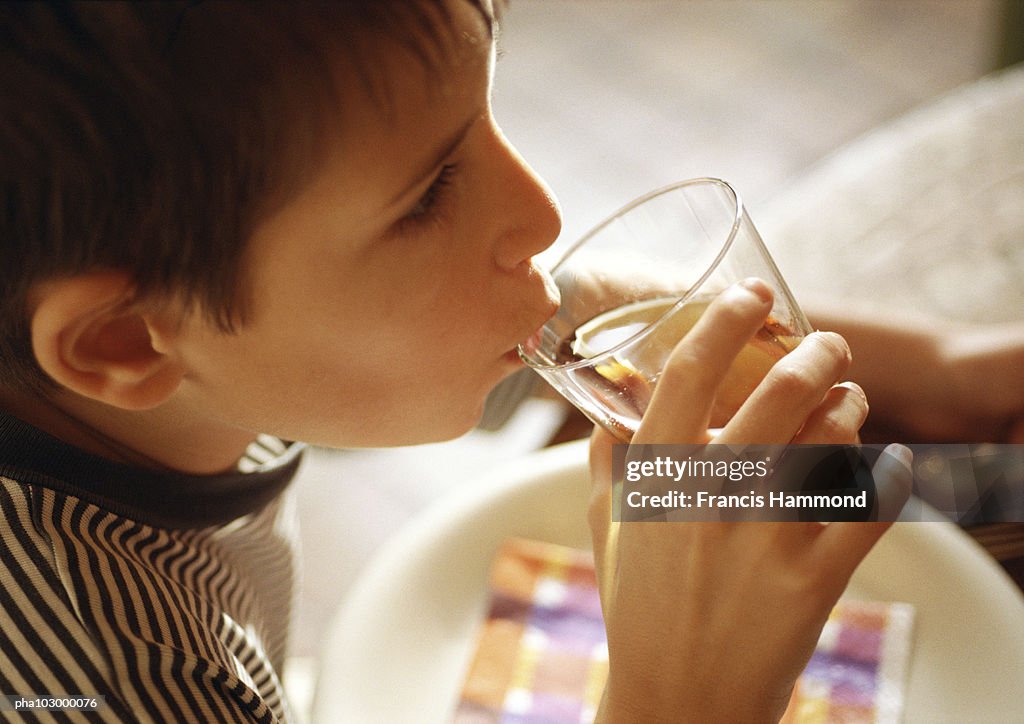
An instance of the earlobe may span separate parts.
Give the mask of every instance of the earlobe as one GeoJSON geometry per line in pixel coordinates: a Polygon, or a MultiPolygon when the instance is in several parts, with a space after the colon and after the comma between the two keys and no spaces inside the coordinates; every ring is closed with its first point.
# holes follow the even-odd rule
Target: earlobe
{"type": "Polygon", "coordinates": [[[116,272],[98,272],[45,282],[37,286],[30,296],[30,316],[33,348],[40,367],[61,386],[75,393],[122,409],[139,410],[155,407],[167,400],[177,389],[184,376],[184,369],[169,351],[154,346],[150,319],[133,299],[133,285],[126,275],[116,272]]]}

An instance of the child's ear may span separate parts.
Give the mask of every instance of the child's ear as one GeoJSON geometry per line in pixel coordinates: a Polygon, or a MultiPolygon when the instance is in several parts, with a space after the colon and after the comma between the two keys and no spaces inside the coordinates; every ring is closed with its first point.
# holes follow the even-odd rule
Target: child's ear
{"type": "Polygon", "coordinates": [[[155,407],[168,399],[178,387],[184,376],[184,368],[171,352],[172,348],[166,341],[166,331],[158,335],[152,317],[133,301],[133,284],[128,276],[117,272],[97,272],[44,282],[33,289],[30,299],[30,319],[33,350],[42,369],[63,387],[75,393],[122,409],[141,410],[155,407]]]}

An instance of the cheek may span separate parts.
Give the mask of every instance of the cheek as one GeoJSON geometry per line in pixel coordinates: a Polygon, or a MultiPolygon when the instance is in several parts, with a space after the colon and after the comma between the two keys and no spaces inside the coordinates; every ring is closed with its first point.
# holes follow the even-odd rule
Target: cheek
{"type": "Polygon", "coordinates": [[[314,405],[317,393],[326,393],[361,407],[372,407],[384,414],[415,414],[412,409],[403,411],[402,407],[433,408],[447,399],[451,403],[484,395],[494,381],[496,360],[489,358],[482,337],[490,331],[484,317],[463,313],[465,305],[448,300],[430,303],[426,308],[379,317],[370,315],[362,316],[359,324],[333,328],[320,336],[318,342],[297,355],[299,359],[288,364],[306,380],[315,381],[321,390],[312,389],[314,405]]]}
{"type": "Polygon", "coordinates": [[[263,283],[264,299],[251,323],[235,338],[222,339],[224,355],[207,361],[216,372],[207,377],[219,400],[228,400],[239,416],[256,421],[262,431],[331,446],[399,444],[444,439],[467,432],[476,422],[487,394],[510,370],[501,347],[510,346],[508,321],[499,314],[494,270],[481,255],[451,248],[413,247],[405,257],[390,248],[387,257],[334,263],[329,254],[322,254],[318,264],[307,264],[305,278],[280,280],[275,269],[263,283]]]}
{"type": "Polygon", "coordinates": [[[478,420],[487,394],[508,371],[507,365],[488,352],[480,337],[495,333],[485,314],[486,305],[466,306],[465,299],[452,299],[415,312],[392,310],[394,317],[363,313],[340,316],[317,312],[286,322],[268,319],[233,336],[208,336],[196,341],[190,383],[194,399],[210,413],[244,428],[333,447],[411,444],[449,439],[470,430],[478,420]]]}
{"type": "Polygon", "coordinates": [[[500,333],[503,320],[496,316],[493,278],[488,276],[486,264],[467,264],[467,254],[458,257],[453,254],[445,258],[425,258],[416,264],[405,262],[399,272],[375,277],[380,281],[363,286],[358,307],[363,322],[361,331],[381,355],[416,361],[446,362],[454,367],[475,357],[474,352],[494,345],[489,340],[500,333]]]}

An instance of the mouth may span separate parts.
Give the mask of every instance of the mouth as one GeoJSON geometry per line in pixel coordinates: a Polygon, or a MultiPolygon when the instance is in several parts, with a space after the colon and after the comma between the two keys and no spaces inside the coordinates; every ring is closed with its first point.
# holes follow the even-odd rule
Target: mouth
{"type": "Polygon", "coordinates": [[[543,337],[544,328],[542,324],[538,329],[519,345],[518,350],[522,355],[528,356],[533,356],[540,347],[543,337]]]}
{"type": "Polygon", "coordinates": [[[529,336],[522,340],[511,353],[520,361],[524,358],[533,357],[542,346],[545,336],[545,329],[548,322],[558,312],[558,301],[552,301],[552,304],[547,313],[529,336]]]}
{"type": "Polygon", "coordinates": [[[532,357],[540,347],[543,339],[544,331],[544,322],[537,329],[511,349],[506,352],[503,357],[506,361],[521,367],[524,363],[524,357],[532,357]]]}
{"type": "Polygon", "coordinates": [[[553,316],[557,311],[561,303],[561,292],[554,278],[548,270],[539,267],[535,267],[537,275],[540,277],[544,288],[544,293],[550,306],[550,310],[545,322],[553,316]]]}
{"type": "Polygon", "coordinates": [[[523,356],[533,356],[541,346],[544,338],[544,329],[547,323],[558,311],[560,304],[560,292],[553,279],[547,271],[538,267],[534,266],[531,272],[542,281],[544,302],[542,316],[538,314],[539,320],[535,324],[533,331],[506,355],[521,365],[523,356]]]}

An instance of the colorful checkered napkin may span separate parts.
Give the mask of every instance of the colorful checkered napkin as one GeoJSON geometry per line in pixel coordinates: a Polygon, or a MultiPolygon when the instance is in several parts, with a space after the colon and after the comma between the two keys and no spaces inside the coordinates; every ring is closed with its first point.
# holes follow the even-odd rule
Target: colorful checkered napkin
{"type": "MultiPolygon", "coordinates": [[[[457,724],[560,724],[593,721],[607,673],[607,650],[592,556],[585,552],[538,542],[512,538],[500,549],[491,571],[491,604],[453,721],[457,724]]],[[[910,604],[843,601],[832,613],[813,656],[802,677],[785,721],[812,724],[831,722],[897,722],[901,716],[913,613],[910,604]]]]}

